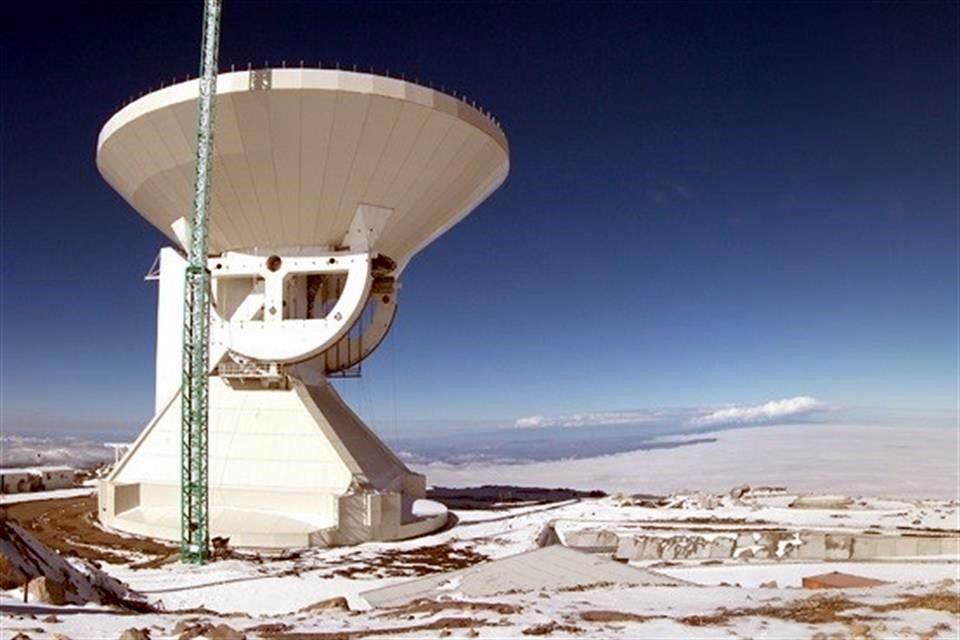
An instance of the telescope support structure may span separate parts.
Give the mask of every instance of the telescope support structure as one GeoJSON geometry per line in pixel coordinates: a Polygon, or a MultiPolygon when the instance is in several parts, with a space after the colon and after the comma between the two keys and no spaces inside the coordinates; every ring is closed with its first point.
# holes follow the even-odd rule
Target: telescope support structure
{"type": "Polygon", "coordinates": [[[97,141],[97,166],[104,178],[142,217],[180,246],[163,248],[149,279],[158,280],[155,414],[136,442],[99,486],[99,516],[106,527],[184,543],[185,559],[202,560],[212,536],[229,537],[233,546],[288,547],[393,540],[429,532],[445,524],[446,512],[438,505],[418,509],[425,492],[424,477],[409,470],[339,398],[329,378],[358,376],[361,364],[385,338],[396,317],[400,275],[414,256],[472,212],[503,182],[509,170],[509,144],[495,119],[472,103],[405,80],[337,69],[252,69],[223,73],[214,78],[219,0],[206,0],[202,76],[150,92],[118,110],[103,126],[97,141]],[[216,94],[216,147],[212,145],[214,90],[216,94]],[[194,212],[183,210],[193,198],[194,212]]]}

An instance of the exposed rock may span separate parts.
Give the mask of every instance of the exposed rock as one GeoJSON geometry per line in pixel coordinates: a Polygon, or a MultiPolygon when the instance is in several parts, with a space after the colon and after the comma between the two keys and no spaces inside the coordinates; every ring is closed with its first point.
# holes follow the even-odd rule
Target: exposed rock
{"type": "Polygon", "coordinates": [[[62,605],[67,603],[65,590],[62,585],[44,576],[40,576],[30,581],[27,586],[28,593],[33,599],[47,604],[62,605]]]}
{"type": "Polygon", "coordinates": [[[0,552],[0,590],[6,590],[20,587],[27,582],[27,578],[18,570],[9,557],[0,552]]]}
{"type": "Polygon", "coordinates": [[[19,632],[10,639],[12,640],[31,640],[30,636],[22,632],[19,632]]]}
{"type": "Polygon", "coordinates": [[[560,537],[557,533],[553,522],[548,522],[539,533],[536,542],[536,546],[540,548],[561,543],[560,537]]]}
{"type": "Polygon", "coordinates": [[[212,559],[228,559],[233,555],[229,545],[230,539],[229,537],[216,536],[211,539],[212,555],[212,559]]]}
{"type": "Polygon", "coordinates": [[[336,597],[329,599],[320,601],[307,606],[299,610],[301,612],[336,609],[341,610],[348,610],[349,608],[348,603],[345,597],[336,597]]]}
{"type": "Polygon", "coordinates": [[[276,622],[278,623],[265,623],[245,628],[245,633],[261,636],[279,635],[294,629],[293,625],[286,623],[276,622]]]}
{"type": "Polygon", "coordinates": [[[209,622],[193,619],[179,620],[174,627],[173,634],[177,636],[179,640],[191,640],[194,638],[202,637],[211,640],[245,640],[246,636],[245,634],[225,624],[219,624],[215,625],[209,622]]]}
{"type": "Polygon", "coordinates": [[[820,495],[805,495],[796,498],[789,504],[789,508],[808,509],[844,509],[853,504],[853,500],[844,496],[820,495]]]}
{"type": "Polygon", "coordinates": [[[110,576],[90,562],[71,563],[61,555],[47,546],[13,520],[0,520],[0,555],[13,573],[33,578],[32,582],[25,580],[20,585],[26,585],[27,596],[33,595],[35,599],[52,604],[85,604],[89,602],[118,605],[140,612],[154,610],[142,596],[131,591],[128,586],[110,576]],[[33,582],[43,577],[43,584],[33,582]]]}
{"type": "Polygon", "coordinates": [[[60,622],[59,618],[55,615],[51,614],[42,619],[43,622],[48,623],[58,623],[60,622]]]}
{"type": "Polygon", "coordinates": [[[581,619],[588,622],[602,623],[619,622],[637,622],[642,623],[662,616],[650,615],[643,615],[630,612],[606,610],[587,610],[580,613],[581,619]]]}
{"type": "Polygon", "coordinates": [[[746,494],[750,491],[750,487],[747,485],[739,485],[730,490],[730,495],[732,499],[739,500],[746,494]]]}
{"type": "Polygon", "coordinates": [[[531,635],[535,636],[544,635],[550,635],[555,632],[561,632],[569,634],[579,633],[583,630],[574,625],[557,623],[552,621],[548,623],[540,624],[525,628],[520,632],[524,635],[531,635]]]}
{"type": "Polygon", "coordinates": [[[172,632],[173,635],[178,635],[198,625],[198,621],[195,617],[194,619],[182,619],[177,621],[174,626],[172,632]]]}
{"type": "Polygon", "coordinates": [[[150,640],[149,630],[146,628],[141,629],[135,628],[128,628],[120,635],[118,640],[150,640]]]}
{"type": "Polygon", "coordinates": [[[770,588],[774,589],[779,588],[778,582],[775,580],[770,580],[772,581],[763,582],[759,584],[759,588],[770,588]]]}
{"type": "Polygon", "coordinates": [[[195,622],[179,621],[174,628],[174,634],[178,634],[178,640],[191,640],[200,636],[206,636],[208,631],[212,629],[213,625],[207,622],[195,622]]]}
{"type": "Polygon", "coordinates": [[[452,488],[434,487],[428,489],[426,497],[441,503],[451,509],[463,510],[476,509],[501,509],[521,503],[534,504],[548,504],[580,498],[602,498],[608,496],[605,492],[597,490],[591,491],[582,491],[563,488],[520,487],[509,485],[485,485],[478,487],[452,488]]]}
{"type": "Polygon", "coordinates": [[[205,634],[209,640],[246,640],[246,635],[243,633],[225,624],[218,624],[205,632],[205,634]]]}

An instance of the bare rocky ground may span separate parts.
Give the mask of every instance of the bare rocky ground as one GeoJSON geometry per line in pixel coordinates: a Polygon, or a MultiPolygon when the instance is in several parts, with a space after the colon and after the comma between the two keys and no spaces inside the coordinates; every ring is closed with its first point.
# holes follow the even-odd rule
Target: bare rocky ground
{"type": "Polygon", "coordinates": [[[45,545],[64,556],[114,564],[131,563],[150,566],[175,556],[176,548],[171,544],[147,539],[115,534],[104,530],[96,520],[97,498],[93,495],[84,497],[24,502],[6,506],[7,517],[19,523],[45,545]]]}
{"type": "Polygon", "coordinates": [[[581,589],[502,594],[486,598],[469,598],[454,591],[388,608],[368,609],[358,593],[424,575],[468,567],[535,547],[546,526],[557,527],[561,539],[588,528],[633,534],[665,530],[720,535],[756,527],[789,528],[793,519],[805,527],[829,526],[912,534],[920,531],[955,537],[956,502],[866,500],[818,510],[791,510],[786,499],[750,502],[726,497],[605,497],[553,489],[543,493],[485,487],[474,496],[463,490],[447,490],[451,505],[457,504],[458,524],[446,531],[413,541],[369,544],[350,549],[310,550],[273,554],[226,550],[217,562],[201,568],[179,566],[173,545],[104,531],[95,520],[95,497],[20,503],[6,507],[6,516],[71,565],[96,562],[110,576],[128,583],[151,609],[137,611],[119,602],[46,604],[34,593],[23,603],[22,587],[0,593],[0,638],[122,638],[129,640],[169,638],[274,638],[322,640],[379,637],[449,637],[796,638],[954,638],[960,628],[960,586],[956,556],[889,563],[845,563],[850,572],[881,577],[891,584],[879,588],[812,592],[793,584],[795,575],[821,572],[819,565],[784,560],[653,560],[646,565],[699,584],[681,587],[620,587],[609,584],[584,585],[581,589]]]}

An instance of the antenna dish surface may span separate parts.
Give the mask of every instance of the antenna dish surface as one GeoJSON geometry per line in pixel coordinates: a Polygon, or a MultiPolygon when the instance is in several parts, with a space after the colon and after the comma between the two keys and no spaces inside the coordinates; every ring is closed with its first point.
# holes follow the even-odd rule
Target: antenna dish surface
{"type": "MultiPolygon", "coordinates": [[[[285,247],[336,247],[342,244],[360,205],[392,210],[378,236],[376,250],[394,259],[402,269],[414,254],[470,212],[504,181],[509,169],[509,148],[505,135],[486,115],[463,101],[403,80],[355,72],[315,69],[266,69],[220,74],[218,87],[210,229],[210,253],[285,247]]],[[[104,125],[98,140],[97,165],[105,180],[150,223],[174,240],[178,239],[172,225],[189,214],[193,188],[197,81],[192,79],[151,93],[122,108],[104,125]]]]}

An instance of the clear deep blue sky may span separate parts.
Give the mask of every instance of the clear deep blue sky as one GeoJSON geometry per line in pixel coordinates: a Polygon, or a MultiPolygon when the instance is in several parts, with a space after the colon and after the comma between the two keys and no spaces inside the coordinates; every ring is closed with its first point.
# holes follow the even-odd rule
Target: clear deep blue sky
{"type": "MultiPolygon", "coordinates": [[[[399,321],[383,348],[364,366],[365,379],[342,384],[347,399],[384,432],[506,425],[526,415],[749,403],[806,394],[839,409],[846,420],[952,425],[956,423],[958,315],[958,3],[880,3],[486,4],[270,2],[225,0],[221,59],[224,65],[337,62],[428,79],[474,98],[500,118],[512,145],[512,169],[505,186],[462,223],[414,259],[405,276],[399,321]]],[[[201,2],[70,3],[13,4],[4,8],[0,92],[2,103],[2,325],[2,419],[5,432],[134,435],[152,414],[155,287],[141,278],[165,240],[104,184],[95,167],[95,141],[101,125],[131,96],[198,70],[201,2]]]]}

